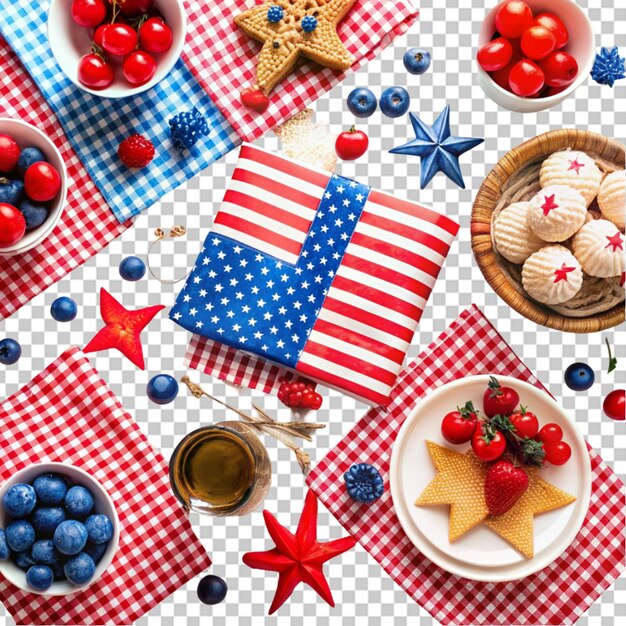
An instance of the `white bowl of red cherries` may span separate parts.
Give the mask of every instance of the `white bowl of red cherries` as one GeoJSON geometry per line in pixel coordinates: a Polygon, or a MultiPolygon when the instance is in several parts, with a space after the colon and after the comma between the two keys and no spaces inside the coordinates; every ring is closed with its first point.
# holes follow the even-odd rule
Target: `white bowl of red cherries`
{"type": "Polygon", "coordinates": [[[52,0],[48,16],[48,37],[51,49],[60,67],[70,80],[81,89],[103,97],[116,98],[128,97],[150,89],[168,75],[181,55],[186,35],[186,17],[182,0],[52,0]]]}
{"type": "Polygon", "coordinates": [[[487,15],[480,31],[477,58],[479,83],[487,96],[506,109],[519,112],[533,112],[549,108],[563,101],[587,78],[593,64],[595,45],[591,24],[584,11],[571,0],[505,0],[494,7],[487,15]]]}

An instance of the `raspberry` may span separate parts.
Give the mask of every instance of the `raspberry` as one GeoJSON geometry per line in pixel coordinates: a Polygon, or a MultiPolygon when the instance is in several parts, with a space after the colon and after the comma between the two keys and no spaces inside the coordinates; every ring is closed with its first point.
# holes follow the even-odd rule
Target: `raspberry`
{"type": "Polygon", "coordinates": [[[135,134],[122,141],[118,149],[118,156],[125,165],[130,168],[142,168],[148,165],[154,157],[155,151],[153,144],[150,140],[138,134],[135,134]]]}
{"type": "Polygon", "coordinates": [[[316,410],[320,408],[322,403],[322,399],[321,395],[314,391],[315,385],[308,382],[283,380],[279,388],[277,395],[278,399],[286,406],[293,408],[310,408],[316,410]]]}
{"type": "Polygon", "coordinates": [[[192,148],[202,136],[208,136],[209,132],[209,128],[205,117],[194,107],[191,111],[179,113],[169,120],[169,124],[172,138],[174,145],[179,151],[192,148]]]}

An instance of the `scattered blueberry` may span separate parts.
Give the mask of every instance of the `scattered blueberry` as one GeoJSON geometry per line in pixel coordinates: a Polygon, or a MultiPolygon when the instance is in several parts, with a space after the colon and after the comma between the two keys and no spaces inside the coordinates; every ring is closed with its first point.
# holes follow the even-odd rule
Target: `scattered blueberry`
{"type": "Polygon", "coordinates": [[[59,561],[60,556],[55,547],[52,539],[42,539],[35,542],[32,547],[31,552],[32,559],[38,564],[51,565],[59,561]]]}
{"type": "Polygon", "coordinates": [[[91,557],[97,565],[100,561],[104,555],[108,547],[108,543],[95,544],[88,541],[83,551],[91,557]]]}
{"type": "Polygon", "coordinates": [[[5,530],[6,540],[10,549],[15,552],[22,552],[30,549],[35,541],[35,531],[31,523],[26,520],[14,520],[7,525],[5,530]]]}
{"type": "Polygon", "coordinates": [[[198,597],[201,602],[208,605],[214,605],[223,601],[227,593],[228,589],[226,582],[220,577],[213,575],[207,575],[201,579],[198,585],[197,592],[198,597]]]}
{"type": "Polygon", "coordinates": [[[93,497],[88,489],[79,485],[75,485],[68,490],[65,499],[65,504],[66,512],[72,517],[79,519],[84,519],[92,512],[94,505],[93,497]]]}
{"type": "Polygon", "coordinates": [[[35,507],[37,500],[35,491],[32,486],[21,483],[17,483],[9,488],[4,495],[2,503],[4,509],[8,515],[14,518],[21,518],[30,514],[35,507]]]}
{"type": "Polygon", "coordinates": [[[371,464],[353,464],[344,475],[347,492],[353,499],[360,502],[369,503],[378,499],[383,495],[384,489],[384,482],[378,470],[371,464]]]}
{"type": "Polygon", "coordinates": [[[51,306],[50,310],[52,318],[59,322],[68,322],[74,320],[77,314],[77,306],[74,300],[66,296],[62,296],[54,300],[51,306]]]}
{"type": "Polygon", "coordinates": [[[15,563],[20,569],[24,570],[28,570],[32,566],[36,564],[32,557],[30,549],[22,552],[13,552],[13,559],[15,563]]]}
{"type": "Polygon", "coordinates": [[[37,534],[42,537],[52,537],[59,524],[66,520],[66,515],[64,509],[60,507],[43,507],[35,509],[33,516],[33,525],[37,534]]]}
{"type": "Polygon", "coordinates": [[[273,23],[277,23],[283,19],[284,13],[283,8],[279,5],[271,5],[268,9],[267,14],[267,18],[268,22],[273,23]]]}
{"type": "Polygon", "coordinates": [[[158,404],[167,404],[173,401],[177,396],[179,389],[177,381],[171,376],[167,374],[158,374],[149,380],[147,387],[147,395],[150,400],[158,404]]]}
{"type": "Polygon", "coordinates": [[[63,554],[68,555],[75,555],[82,551],[87,541],[87,531],[85,527],[81,522],[74,520],[66,520],[57,527],[54,533],[53,539],[56,549],[63,554]]]}
{"type": "Polygon", "coordinates": [[[24,185],[22,181],[18,180],[10,180],[0,176],[0,202],[9,204],[15,207],[19,207],[19,206],[24,194],[24,185]]]}
{"type": "Polygon", "coordinates": [[[88,534],[88,540],[94,544],[100,544],[108,542],[113,537],[113,525],[107,516],[102,514],[96,514],[88,517],[85,522],[85,527],[88,534]]]}
{"type": "Polygon", "coordinates": [[[23,149],[19,157],[17,165],[17,169],[20,176],[24,177],[26,170],[34,163],[47,160],[42,151],[35,147],[30,146],[23,149]]]}
{"type": "Polygon", "coordinates": [[[37,477],[32,485],[36,494],[38,505],[55,506],[62,505],[68,489],[66,482],[62,477],[54,474],[45,474],[37,477]]]}
{"type": "Polygon", "coordinates": [[[375,111],[377,107],[377,101],[376,97],[372,91],[366,88],[356,88],[349,93],[347,100],[347,105],[350,112],[355,116],[359,118],[365,118],[371,116],[375,111]]]}
{"type": "Polygon", "coordinates": [[[209,129],[206,118],[194,107],[191,111],[183,112],[176,115],[169,120],[171,135],[174,145],[181,152],[186,149],[190,149],[196,144],[200,137],[209,135],[209,129]]]}
{"type": "Polygon", "coordinates": [[[48,216],[49,210],[47,206],[33,202],[29,199],[25,199],[19,206],[19,210],[23,214],[26,224],[26,229],[29,230],[38,227],[44,223],[48,216]]]}
{"type": "Polygon", "coordinates": [[[571,389],[575,391],[583,391],[589,389],[594,384],[595,376],[593,371],[590,366],[585,363],[574,363],[565,370],[564,379],[566,385],[571,389]]]}
{"type": "Polygon", "coordinates": [[[4,365],[11,365],[17,362],[21,356],[22,351],[20,345],[16,340],[9,338],[0,340],[0,363],[4,365]]]}
{"type": "Polygon", "coordinates": [[[317,19],[311,15],[307,15],[302,18],[301,23],[302,30],[307,33],[312,32],[317,28],[317,19]]]}
{"type": "Polygon", "coordinates": [[[407,71],[411,74],[418,75],[424,74],[429,68],[431,61],[431,55],[429,51],[421,48],[411,48],[404,53],[403,62],[407,71]]]}
{"type": "Polygon", "coordinates": [[[26,576],[27,583],[34,589],[40,591],[46,591],[52,584],[54,577],[51,568],[45,565],[34,565],[28,569],[26,576]]]}
{"type": "Polygon", "coordinates": [[[410,104],[410,96],[405,88],[397,86],[386,89],[382,94],[380,100],[380,107],[383,114],[389,117],[394,118],[404,115],[408,111],[410,104]]]}
{"type": "Polygon", "coordinates": [[[137,256],[128,256],[121,261],[119,268],[119,272],[122,279],[129,281],[137,281],[143,278],[146,272],[146,267],[144,262],[137,256]]]}
{"type": "Polygon", "coordinates": [[[6,538],[5,531],[0,528],[0,562],[8,559],[10,555],[10,550],[7,543],[6,538]]]}
{"type": "Polygon", "coordinates": [[[64,567],[64,572],[67,579],[75,585],[81,585],[87,583],[94,575],[96,567],[92,558],[84,552],[82,552],[72,558],[67,560],[64,567]]]}

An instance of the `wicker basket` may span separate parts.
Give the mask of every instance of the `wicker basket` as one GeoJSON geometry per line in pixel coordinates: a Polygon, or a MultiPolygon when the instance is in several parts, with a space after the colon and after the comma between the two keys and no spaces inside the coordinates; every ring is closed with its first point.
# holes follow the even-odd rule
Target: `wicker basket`
{"type": "Polygon", "coordinates": [[[542,161],[552,153],[569,148],[587,152],[605,172],[625,168],[625,146],[617,141],[591,132],[572,129],[564,129],[544,133],[524,143],[507,153],[495,166],[484,181],[476,197],[473,207],[471,221],[471,236],[472,248],[479,267],[490,285],[511,307],[524,316],[539,324],[563,331],[582,333],[596,332],[615,326],[625,321],[624,300],[606,311],[582,317],[570,317],[532,300],[522,289],[520,266],[516,266],[499,255],[495,248],[492,236],[492,220],[499,210],[512,202],[525,200],[539,190],[538,172],[542,161]]]}

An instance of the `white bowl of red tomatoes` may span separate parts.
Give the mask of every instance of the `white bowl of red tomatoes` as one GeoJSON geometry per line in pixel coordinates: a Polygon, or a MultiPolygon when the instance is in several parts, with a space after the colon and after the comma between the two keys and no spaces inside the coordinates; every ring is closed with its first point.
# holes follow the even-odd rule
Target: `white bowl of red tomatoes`
{"type": "Polygon", "coordinates": [[[61,69],[72,82],[83,90],[106,98],[120,98],[132,96],[150,89],[168,75],[180,57],[186,36],[186,17],[182,0],[51,0],[48,18],[48,37],[51,49],[61,69]]]}
{"type": "Polygon", "coordinates": [[[593,65],[595,45],[591,23],[582,9],[573,0],[504,0],[489,11],[483,23],[479,36],[477,59],[479,83],[487,96],[504,108],[518,112],[534,112],[552,107],[562,102],[585,81],[593,65]]]}

